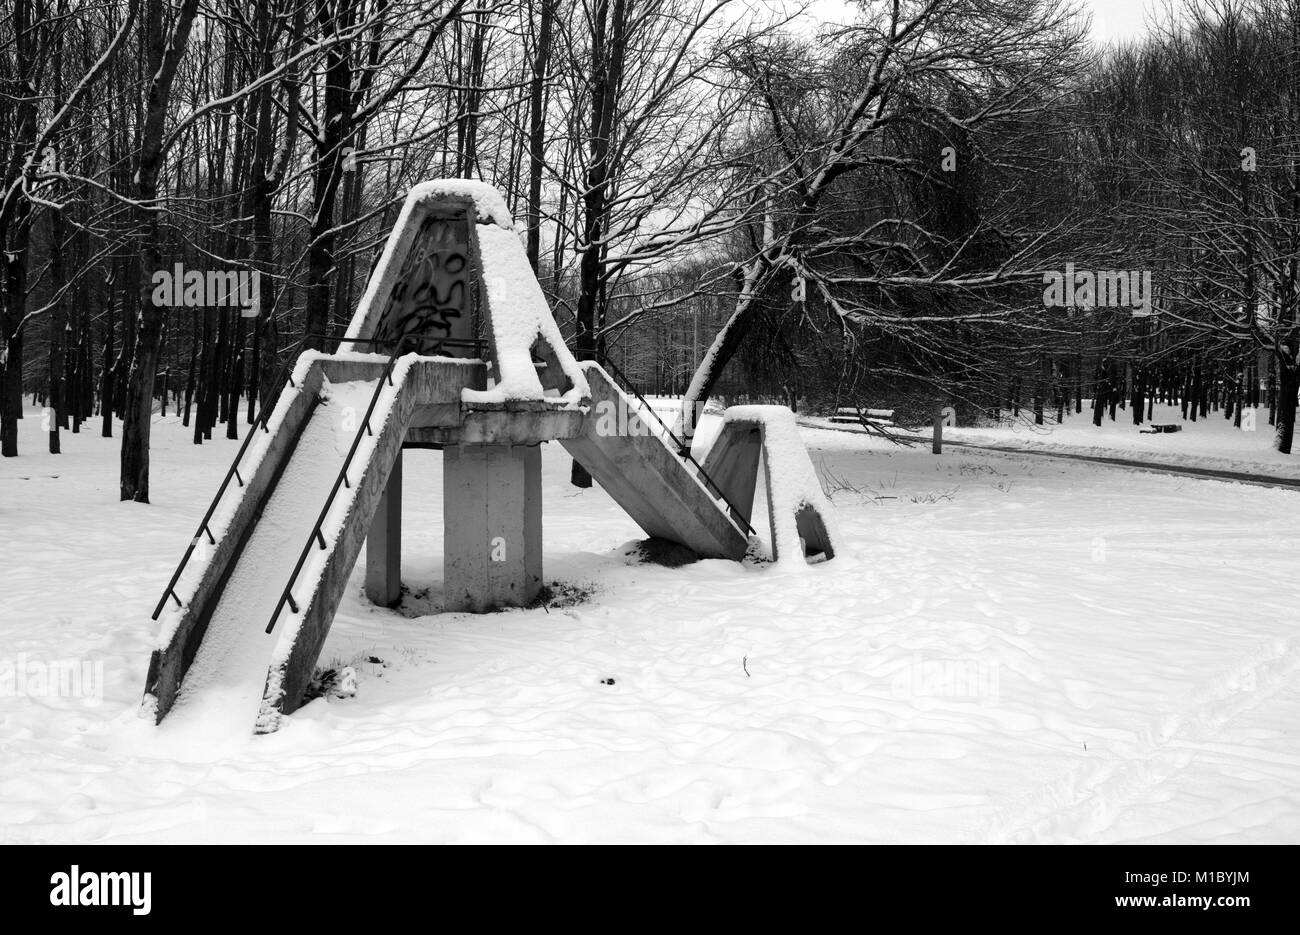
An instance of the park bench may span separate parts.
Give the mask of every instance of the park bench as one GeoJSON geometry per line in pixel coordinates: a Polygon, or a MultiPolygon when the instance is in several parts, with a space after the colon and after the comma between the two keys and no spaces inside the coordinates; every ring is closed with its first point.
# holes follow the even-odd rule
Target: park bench
{"type": "Polygon", "coordinates": [[[845,423],[860,424],[864,419],[881,427],[895,427],[894,419],[895,409],[860,409],[856,407],[839,407],[829,421],[835,423],[845,423]]]}

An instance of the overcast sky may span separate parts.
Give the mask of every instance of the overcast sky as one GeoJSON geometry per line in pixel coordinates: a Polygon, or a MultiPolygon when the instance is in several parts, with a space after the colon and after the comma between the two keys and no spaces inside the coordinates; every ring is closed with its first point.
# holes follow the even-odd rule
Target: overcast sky
{"type": "Polygon", "coordinates": [[[1093,21],[1092,31],[1095,38],[1102,40],[1121,40],[1139,38],[1145,31],[1145,22],[1153,8],[1154,0],[1084,0],[1084,5],[1092,11],[1093,21]]]}
{"type": "MultiPolygon", "coordinates": [[[[1094,38],[1103,41],[1115,41],[1139,38],[1145,31],[1145,23],[1152,9],[1162,4],[1162,0],[1075,0],[1091,12],[1093,21],[1092,32],[1094,38]]],[[[844,21],[851,19],[850,4],[845,0],[813,0],[809,5],[809,12],[820,19],[844,21]]]]}

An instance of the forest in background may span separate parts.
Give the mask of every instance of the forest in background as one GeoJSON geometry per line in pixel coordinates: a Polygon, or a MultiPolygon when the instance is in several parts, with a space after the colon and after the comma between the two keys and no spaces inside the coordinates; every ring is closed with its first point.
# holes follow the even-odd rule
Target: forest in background
{"type": "Polygon", "coordinates": [[[918,422],[940,405],[954,405],[962,422],[1017,416],[1049,423],[1091,402],[1094,418],[1142,418],[1153,401],[1179,403],[1190,418],[1265,406],[1280,450],[1292,450],[1300,339],[1300,0],[1174,2],[1139,43],[1107,48],[1089,41],[1086,15],[1058,0],[867,0],[849,6],[842,23],[813,23],[790,3],[677,0],[15,0],[0,19],[0,449],[15,457],[25,395],[47,408],[51,453],[65,430],[121,436],[121,498],[148,501],[149,426],[160,411],[180,411],[196,442],[245,432],[287,358],[341,335],[409,187],[428,178],[481,178],[504,193],[558,321],[579,357],[613,360],[643,392],[682,394],[684,412],[715,395],[787,401],[803,409],[888,404],[918,422]],[[154,302],[154,273],[183,268],[258,272],[257,316],[226,307],[170,308],[154,302]],[[1070,275],[1065,302],[1047,301],[1051,275],[1070,275]]]}

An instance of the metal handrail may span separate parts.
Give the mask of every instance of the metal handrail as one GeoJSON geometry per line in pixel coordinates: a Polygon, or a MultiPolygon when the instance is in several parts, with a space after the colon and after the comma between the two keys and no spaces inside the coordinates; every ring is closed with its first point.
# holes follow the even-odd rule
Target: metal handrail
{"type": "MultiPolygon", "coordinates": [[[[278,393],[273,397],[267,396],[214,496],[156,606],[151,616],[156,622],[170,596],[179,608],[183,603],[174,589],[203,535],[207,535],[210,544],[215,545],[216,541],[209,524],[229,485],[231,478],[235,478],[241,488],[246,486],[238,468],[259,428],[269,434],[269,418],[279,397],[278,393]]],[[[343,338],[312,332],[302,332],[270,386],[281,387],[286,382],[295,387],[292,371],[305,343],[310,339],[337,340],[355,344],[391,344],[393,339],[359,338],[343,338]]],[[[460,339],[440,338],[435,340],[442,346],[471,348],[481,357],[486,342],[479,339],[460,339]]]]}
{"type": "MultiPolygon", "coordinates": [[[[246,485],[238,470],[240,464],[259,428],[269,434],[268,424],[270,414],[274,409],[273,403],[279,399],[278,392],[273,399],[268,397],[253,422],[198,527],[151,616],[156,621],[170,596],[179,608],[183,603],[175,591],[175,587],[202,536],[206,534],[211,545],[217,544],[209,523],[225,493],[233,475],[241,487],[246,485]]],[[[295,386],[292,374],[292,364],[296,361],[302,346],[312,334],[303,334],[283,363],[271,386],[277,387],[283,384],[287,375],[288,383],[295,386]]]]}
{"type": "Polygon", "coordinates": [[[695,467],[699,475],[723,502],[734,519],[751,535],[755,535],[755,530],[748,520],[744,519],[719,486],[692,455],[688,447],[663,420],[621,369],[609,359],[608,354],[596,351],[597,363],[603,367],[608,366],[620,384],[630,389],[643,408],[649,412],[665,431],[675,444],[677,454],[695,467]]]}
{"type": "MultiPolygon", "coordinates": [[[[321,550],[326,550],[328,546],[323,535],[322,527],[340,488],[344,486],[352,488],[346,476],[364,433],[373,436],[370,421],[386,382],[393,387],[392,372],[398,359],[408,353],[405,341],[401,341],[389,357],[383,374],[377,383],[365,415],[322,509],[275,607],[265,631],[270,635],[286,602],[293,613],[299,613],[299,607],[292,594],[293,587],[310,553],[313,544],[318,542],[321,550]]],[[[377,340],[371,340],[366,343],[385,343],[377,340]]]]}

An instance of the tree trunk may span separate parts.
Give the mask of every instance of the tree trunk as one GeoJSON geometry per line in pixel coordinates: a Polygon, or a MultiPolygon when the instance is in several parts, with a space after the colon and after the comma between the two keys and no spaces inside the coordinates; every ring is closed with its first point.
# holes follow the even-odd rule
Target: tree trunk
{"type": "Polygon", "coordinates": [[[554,0],[541,0],[538,42],[533,64],[532,83],[530,89],[529,156],[529,186],[527,202],[527,256],[535,274],[539,273],[540,239],[540,208],[545,149],[545,103],[546,73],[549,67],[554,0]]]}
{"type": "MultiPolygon", "coordinates": [[[[113,434],[113,418],[114,410],[111,401],[116,398],[117,388],[117,368],[113,365],[114,323],[110,306],[108,319],[104,330],[101,384],[101,437],[111,438],[113,434]]],[[[93,405],[85,408],[89,414],[93,405]]]]}
{"type": "MultiPolygon", "coordinates": [[[[142,231],[139,259],[142,278],[138,294],[139,326],[128,380],[120,464],[120,499],[147,503],[149,499],[149,449],[154,381],[159,357],[162,310],[151,303],[152,271],[163,268],[161,228],[157,211],[137,210],[142,231]]],[[[148,0],[144,35],[150,79],[144,121],[139,134],[136,197],[140,205],[153,205],[158,195],[158,176],[164,154],[164,131],[171,88],[179,61],[186,48],[199,0],[182,0],[170,36],[164,31],[164,3],[160,0],[148,0]]]]}
{"type": "MultiPolygon", "coordinates": [[[[327,341],[322,336],[330,334],[330,278],[335,270],[334,253],[337,236],[334,230],[338,190],[341,183],[344,159],[343,142],[350,134],[349,103],[353,78],[350,50],[346,42],[332,45],[325,55],[325,85],[320,135],[316,149],[317,161],[312,200],[312,222],[310,226],[307,271],[305,329],[311,336],[305,347],[324,351],[327,341]]],[[[328,0],[317,0],[318,21],[323,35],[335,35],[348,29],[352,23],[355,8],[350,0],[333,3],[328,0]]]]}
{"type": "Polygon", "coordinates": [[[1145,375],[1141,370],[1136,370],[1132,373],[1130,387],[1131,391],[1130,406],[1134,426],[1142,424],[1145,407],[1144,402],[1144,383],[1145,375]]]}
{"type": "Polygon", "coordinates": [[[23,196],[11,197],[6,192],[27,172],[37,134],[36,126],[39,95],[36,86],[37,36],[36,9],[32,0],[16,0],[12,6],[13,36],[13,56],[18,78],[11,81],[17,93],[10,120],[9,165],[4,167],[5,211],[0,218],[0,456],[13,457],[18,455],[17,422],[22,416],[23,321],[26,308],[27,271],[30,230],[31,202],[23,196]]]}
{"type": "Polygon", "coordinates": [[[1274,448],[1281,453],[1290,454],[1292,449],[1297,407],[1297,394],[1300,390],[1300,360],[1297,355],[1300,350],[1300,338],[1293,332],[1282,348],[1287,358],[1277,360],[1278,380],[1274,448]]]}
{"type": "MultiPolygon", "coordinates": [[[[625,50],[626,0],[613,0],[612,16],[609,8],[611,0],[600,0],[596,8],[592,49],[592,107],[587,139],[590,157],[583,203],[582,255],[579,266],[579,293],[576,309],[575,356],[580,360],[593,360],[597,357],[598,337],[597,330],[598,306],[601,295],[601,280],[607,248],[602,239],[607,229],[609,160],[616,119],[616,107],[625,50]]],[[[571,483],[578,487],[590,487],[593,479],[576,460],[571,470],[571,483]]]]}

